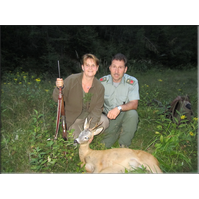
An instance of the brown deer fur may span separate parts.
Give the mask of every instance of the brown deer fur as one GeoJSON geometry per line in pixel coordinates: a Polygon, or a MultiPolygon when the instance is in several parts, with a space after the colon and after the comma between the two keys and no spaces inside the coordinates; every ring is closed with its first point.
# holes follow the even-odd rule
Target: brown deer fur
{"type": "Polygon", "coordinates": [[[138,167],[144,166],[149,172],[156,173],[162,173],[161,169],[159,167],[159,163],[157,159],[152,155],[144,151],[140,150],[136,150],[125,148],[116,148],[104,150],[94,150],[90,149],[89,145],[95,135],[99,134],[103,129],[103,127],[98,128],[94,127],[93,129],[88,129],[89,125],[87,122],[87,118],[84,125],[84,130],[80,133],[79,137],[73,142],[75,142],[80,144],[79,152],[79,156],[82,163],[81,167],[82,166],[85,165],[85,168],[88,173],[124,173],[125,169],[129,171],[130,171],[138,167]]]}

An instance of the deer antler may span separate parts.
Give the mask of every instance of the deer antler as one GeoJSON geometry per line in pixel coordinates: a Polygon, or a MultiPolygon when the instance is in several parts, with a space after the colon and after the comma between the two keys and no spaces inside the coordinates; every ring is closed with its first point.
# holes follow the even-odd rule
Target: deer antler
{"type": "Polygon", "coordinates": [[[101,125],[103,122],[99,123],[101,124],[97,124],[91,129],[88,130],[92,131],[101,125]]]}
{"type": "Polygon", "coordinates": [[[101,124],[96,124],[93,128],[89,128],[90,124],[92,120],[92,117],[87,124],[86,122],[86,127],[83,129],[90,129],[88,130],[92,131],[102,124],[104,122],[99,123],[101,124]]]}

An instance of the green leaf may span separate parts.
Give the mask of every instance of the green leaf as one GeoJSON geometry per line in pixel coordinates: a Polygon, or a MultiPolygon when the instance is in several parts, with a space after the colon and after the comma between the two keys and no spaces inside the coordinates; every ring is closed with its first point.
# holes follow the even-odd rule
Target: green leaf
{"type": "Polygon", "coordinates": [[[43,117],[43,114],[40,114],[37,118],[40,119],[38,118],[43,117]]]}
{"type": "Polygon", "coordinates": [[[36,147],[36,151],[38,152],[42,150],[43,149],[41,149],[38,147],[36,147]]]}
{"type": "Polygon", "coordinates": [[[179,128],[184,127],[188,126],[186,125],[188,124],[181,124],[180,123],[179,128]]]}
{"type": "Polygon", "coordinates": [[[38,114],[38,111],[34,109],[35,113],[38,114]]]}
{"type": "Polygon", "coordinates": [[[36,162],[38,162],[38,158],[32,158],[30,162],[30,164],[32,164],[36,162]]]}
{"type": "Polygon", "coordinates": [[[54,165],[57,161],[56,159],[53,159],[50,163],[54,165]]]}
{"type": "Polygon", "coordinates": [[[160,125],[158,125],[157,128],[158,130],[162,130],[162,126],[160,125]]]}
{"type": "Polygon", "coordinates": [[[163,143],[163,139],[164,139],[162,135],[160,137],[160,142],[163,143]]]}
{"type": "Polygon", "coordinates": [[[52,140],[46,144],[48,145],[46,146],[52,146],[54,143],[52,140]]]}
{"type": "Polygon", "coordinates": [[[46,154],[46,152],[41,152],[40,155],[42,155],[46,154]]]}
{"type": "Polygon", "coordinates": [[[177,124],[178,122],[178,120],[175,116],[174,119],[177,124]]]}
{"type": "Polygon", "coordinates": [[[169,137],[165,139],[166,144],[171,138],[172,137],[169,137]]]}
{"type": "Polygon", "coordinates": [[[47,160],[43,160],[41,163],[41,165],[47,162],[47,160]]]}
{"type": "Polygon", "coordinates": [[[36,124],[37,120],[36,117],[35,119],[34,117],[33,120],[36,124]]]}
{"type": "Polygon", "coordinates": [[[32,170],[36,170],[37,168],[37,166],[32,166],[31,168],[32,170]]]}
{"type": "Polygon", "coordinates": [[[163,145],[159,143],[160,144],[156,143],[154,146],[157,148],[159,148],[163,145]]]}

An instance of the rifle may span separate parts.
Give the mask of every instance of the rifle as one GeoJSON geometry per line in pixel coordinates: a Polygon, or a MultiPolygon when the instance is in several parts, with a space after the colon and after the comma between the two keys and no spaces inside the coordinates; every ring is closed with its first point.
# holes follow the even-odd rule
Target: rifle
{"type": "MultiPolygon", "coordinates": [[[[56,129],[55,138],[53,139],[57,139],[57,137],[59,129],[60,117],[60,112],[61,114],[62,119],[62,123],[63,135],[62,136],[65,141],[67,140],[67,130],[66,119],[65,115],[64,102],[62,91],[62,87],[59,87],[58,103],[57,114],[56,129]]],[[[59,79],[60,77],[60,71],[59,60],[58,62],[58,69],[59,79]]]]}

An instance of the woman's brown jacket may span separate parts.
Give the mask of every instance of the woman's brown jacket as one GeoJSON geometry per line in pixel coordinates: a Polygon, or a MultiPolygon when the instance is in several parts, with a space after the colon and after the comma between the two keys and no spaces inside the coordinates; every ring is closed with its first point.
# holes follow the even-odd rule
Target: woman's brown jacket
{"type": "MultiPolygon", "coordinates": [[[[64,81],[64,87],[62,90],[65,103],[65,113],[66,117],[67,129],[72,125],[81,113],[82,112],[83,102],[83,96],[82,81],[83,73],[79,73],[77,74],[73,74],[67,77],[64,81]]],[[[92,120],[90,126],[91,127],[95,126],[95,124],[99,122],[101,115],[104,102],[104,87],[97,78],[94,78],[92,86],[88,92],[93,94],[92,95],[88,110],[90,118],[92,118],[92,120]]],[[[59,90],[56,86],[53,92],[53,100],[58,103],[58,98],[59,90]]]]}

